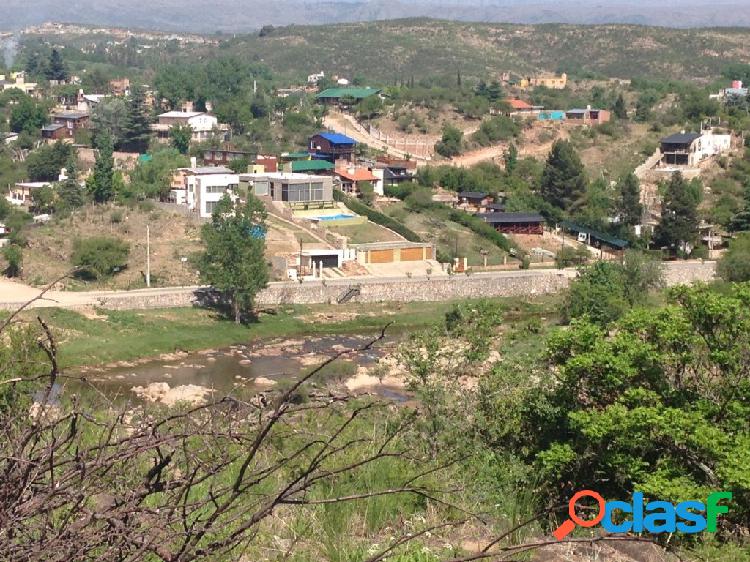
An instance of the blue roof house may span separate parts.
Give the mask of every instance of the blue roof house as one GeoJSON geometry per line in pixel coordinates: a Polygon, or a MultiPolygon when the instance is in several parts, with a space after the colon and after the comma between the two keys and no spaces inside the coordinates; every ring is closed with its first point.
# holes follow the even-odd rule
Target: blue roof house
{"type": "Polygon", "coordinates": [[[357,143],[354,139],[342,134],[330,132],[324,132],[313,135],[310,139],[309,146],[309,151],[314,159],[325,160],[334,163],[340,160],[344,160],[351,163],[354,159],[354,150],[357,143]]]}

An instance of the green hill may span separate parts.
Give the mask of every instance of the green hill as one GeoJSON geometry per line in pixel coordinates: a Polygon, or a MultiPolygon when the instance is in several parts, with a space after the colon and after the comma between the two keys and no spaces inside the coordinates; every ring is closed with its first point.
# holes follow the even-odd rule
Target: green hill
{"type": "Polygon", "coordinates": [[[289,26],[275,29],[264,36],[237,36],[223,45],[227,50],[267,64],[280,74],[299,78],[320,70],[349,77],[361,75],[372,81],[385,85],[403,79],[443,76],[455,78],[459,68],[463,76],[477,78],[508,71],[531,73],[538,71],[566,71],[570,76],[639,77],[711,80],[730,62],[750,62],[750,29],[675,29],[626,25],[606,25],[590,26],[550,24],[534,26],[528,25],[465,23],[423,19],[402,20],[316,26],[289,26]]]}

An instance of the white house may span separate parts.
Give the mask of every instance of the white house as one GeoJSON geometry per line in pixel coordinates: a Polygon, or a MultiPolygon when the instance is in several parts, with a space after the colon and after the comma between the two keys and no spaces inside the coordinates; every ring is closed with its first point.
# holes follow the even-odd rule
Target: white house
{"type": "Polygon", "coordinates": [[[214,116],[204,112],[186,111],[169,111],[158,116],[158,123],[152,125],[152,130],[156,132],[159,140],[167,140],[169,137],[169,130],[176,125],[189,125],[192,130],[192,142],[199,142],[211,139],[215,136],[226,137],[226,134],[229,129],[228,125],[223,124],[219,124],[218,119],[214,116]]]}
{"type": "Polygon", "coordinates": [[[239,176],[226,167],[193,167],[177,170],[183,179],[183,188],[178,188],[174,186],[170,193],[170,199],[174,202],[187,205],[190,210],[198,213],[200,217],[205,218],[210,217],[217,203],[227,194],[234,197],[239,184],[239,176]]]}
{"type": "Polygon", "coordinates": [[[308,84],[313,85],[317,85],[319,81],[325,78],[325,72],[321,71],[321,72],[309,75],[307,79],[308,84]]]}

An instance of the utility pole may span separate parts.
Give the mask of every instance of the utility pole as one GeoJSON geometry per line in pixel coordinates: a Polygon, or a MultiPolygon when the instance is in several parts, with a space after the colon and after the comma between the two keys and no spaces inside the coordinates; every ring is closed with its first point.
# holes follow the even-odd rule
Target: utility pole
{"type": "Polygon", "coordinates": [[[146,240],[147,247],[146,248],[147,252],[146,273],[146,284],[147,288],[150,288],[150,227],[151,226],[147,225],[146,240]]]}

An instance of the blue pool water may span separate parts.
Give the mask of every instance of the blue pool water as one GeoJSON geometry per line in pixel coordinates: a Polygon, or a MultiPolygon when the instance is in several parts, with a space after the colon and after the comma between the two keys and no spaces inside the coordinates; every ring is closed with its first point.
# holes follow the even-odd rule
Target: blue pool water
{"type": "Polygon", "coordinates": [[[341,213],[339,214],[331,215],[327,215],[316,217],[309,217],[313,220],[327,221],[353,218],[357,215],[345,214],[341,213]]]}

